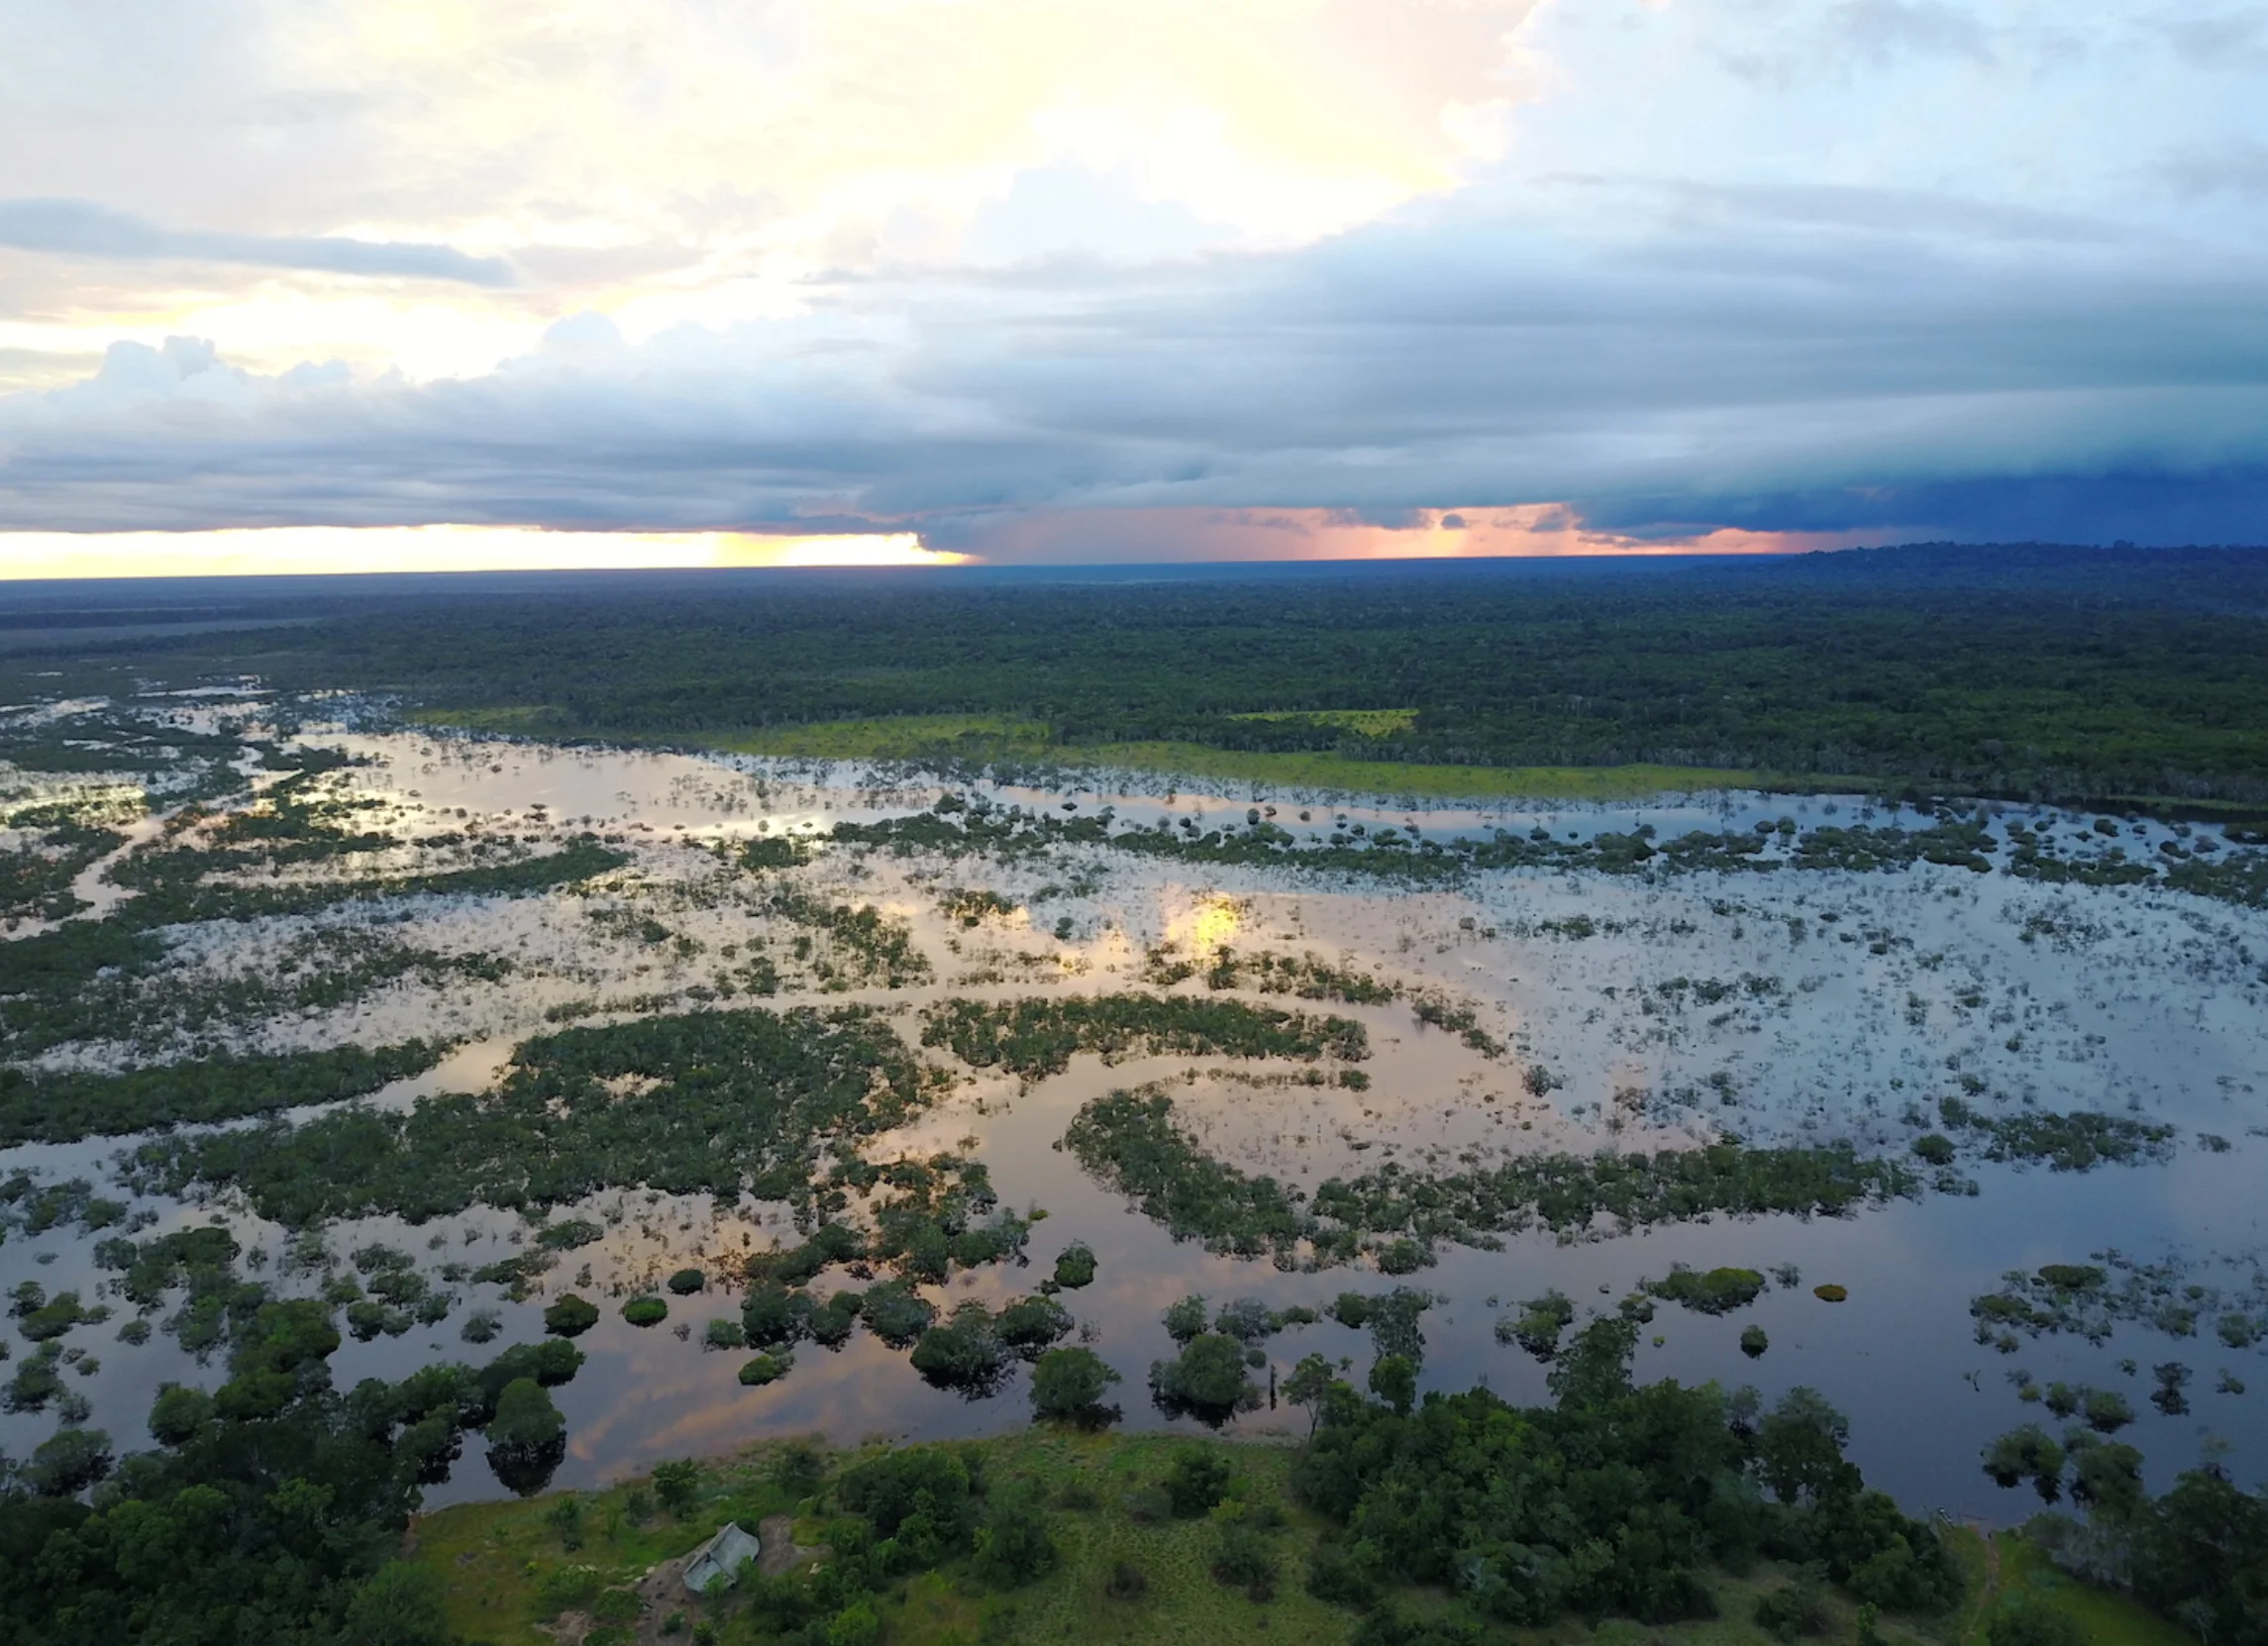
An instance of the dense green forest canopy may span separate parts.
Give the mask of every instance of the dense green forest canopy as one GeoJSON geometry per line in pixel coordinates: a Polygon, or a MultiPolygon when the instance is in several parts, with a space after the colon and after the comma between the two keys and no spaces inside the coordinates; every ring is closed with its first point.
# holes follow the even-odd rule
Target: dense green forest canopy
{"type": "MultiPolygon", "coordinates": [[[[278,686],[385,689],[421,706],[552,735],[693,740],[860,717],[964,717],[935,733],[936,752],[979,756],[1167,740],[1232,751],[1329,751],[1366,760],[1512,767],[1659,764],[1875,779],[2049,797],[2157,795],[2268,801],[2268,552],[2096,552],[2024,549],[1899,550],[1754,566],[1554,574],[1479,565],[1255,571],[1134,580],[997,574],[627,575],[611,578],[411,580],[353,599],[295,584],[244,609],[304,611],[304,621],[229,634],[124,639],[57,621],[49,648],[7,658],[10,674],[55,669],[65,687],[114,686],[120,669],[170,678],[255,671],[278,686]]],[[[30,623],[76,609],[49,591],[14,596],[30,623]]]]}

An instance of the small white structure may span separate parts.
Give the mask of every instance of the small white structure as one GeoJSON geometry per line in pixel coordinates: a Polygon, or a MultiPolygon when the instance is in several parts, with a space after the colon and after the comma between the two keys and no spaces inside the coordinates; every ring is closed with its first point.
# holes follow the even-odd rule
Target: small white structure
{"type": "Polygon", "coordinates": [[[760,1539],[730,1521],[686,1558],[681,1579],[688,1594],[696,1597],[703,1595],[712,1582],[719,1577],[731,1580],[744,1565],[757,1559],[761,1552],[760,1539]]]}

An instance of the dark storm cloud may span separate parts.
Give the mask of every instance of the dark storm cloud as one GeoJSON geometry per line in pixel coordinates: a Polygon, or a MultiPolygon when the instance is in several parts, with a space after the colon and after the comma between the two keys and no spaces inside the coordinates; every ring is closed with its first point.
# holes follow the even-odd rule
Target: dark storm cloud
{"type": "Polygon", "coordinates": [[[473,257],[445,245],[364,241],[345,238],[251,235],[167,229],[136,215],[79,199],[18,199],[0,201],[0,247],[65,256],[127,260],[172,259],[388,278],[430,279],[495,287],[513,284],[513,270],[502,258],[473,257]]]}

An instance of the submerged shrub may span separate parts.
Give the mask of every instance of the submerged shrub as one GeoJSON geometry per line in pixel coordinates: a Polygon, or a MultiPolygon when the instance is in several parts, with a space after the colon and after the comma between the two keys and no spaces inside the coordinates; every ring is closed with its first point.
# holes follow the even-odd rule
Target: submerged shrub
{"type": "Polygon", "coordinates": [[[1983,1470],[2003,1489],[2012,1488],[2028,1477],[2044,1501],[2053,1502],[2060,1494],[2060,1479],[2065,1463],[2064,1449],[2037,1424],[2028,1424],[2003,1435],[1983,1449],[1983,1470]]]}
{"type": "Polygon", "coordinates": [[[543,1315],[546,1332],[559,1337],[571,1338],[585,1332],[599,1320],[600,1312],[596,1306],[570,1292],[545,1308],[543,1315]]]}
{"type": "Polygon", "coordinates": [[[936,1321],[936,1307],[903,1283],[886,1283],[873,1287],[864,1296],[863,1316],[870,1330],[889,1348],[902,1349],[909,1347],[936,1321]]]}
{"type": "Polygon", "coordinates": [[[1094,1281],[1098,1266],[1095,1254],[1084,1242],[1074,1242],[1061,1253],[1056,1262],[1053,1279],[1060,1287],[1075,1289],[1085,1286],[1094,1281]]]}
{"type": "Polygon", "coordinates": [[[1248,1376],[1242,1346],[1230,1337],[1207,1333],[1193,1338],[1174,1360],[1153,1363],[1150,1380],[1155,1401],[1168,1412],[1185,1412],[1214,1424],[1259,1402],[1259,1392],[1248,1376]]]}
{"type": "Polygon", "coordinates": [[[1522,1313],[1518,1317],[1499,1320],[1495,1328],[1497,1343],[1515,1343],[1539,1361],[1550,1361],[1557,1353],[1562,1335],[1575,1318],[1576,1306],[1565,1294],[1553,1288],[1540,1297],[1527,1300],[1521,1304],[1522,1313]]]}
{"type": "Polygon", "coordinates": [[[1752,1303],[1765,1287],[1765,1276],[1753,1270],[1725,1266],[1701,1273],[1678,1265],[1665,1280],[1644,1282],[1642,1288],[1649,1294],[1705,1314],[1723,1314],[1752,1303]]]}
{"type": "Polygon", "coordinates": [[[1183,1298],[1168,1307],[1163,1316],[1163,1322],[1169,1335],[1179,1344],[1186,1344],[1206,1330],[1208,1319],[1206,1300],[1200,1295],[1191,1294],[1183,1298]]]}
{"type": "Polygon", "coordinates": [[[784,1352],[761,1354],[743,1365],[738,1375],[738,1381],[746,1387],[765,1387],[785,1376],[792,1366],[792,1354],[784,1352]]]}
{"type": "Polygon", "coordinates": [[[1000,1310],[994,1321],[994,1328],[1001,1342],[1029,1358],[1058,1341],[1073,1329],[1074,1322],[1069,1312],[1051,1298],[1044,1296],[1029,1296],[1013,1300],[1000,1310]]]}
{"type": "Polygon", "coordinates": [[[2084,1391],[2084,1419],[2090,1428],[2100,1433],[2113,1433],[2133,1420],[2134,1412],[2125,1397],[2117,1391],[2089,1389],[2084,1391]]]}
{"type": "Polygon", "coordinates": [[[786,1288],[775,1282],[752,1285],[743,1299],[742,1320],[748,1343],[764,1345],[788,1343],[801,1336],[813,1303],[806,1292],[786,1288]]]}
{"type": "Polygon", "coordinates": [[[838,1349],[848,1341],[863,1307],[863,1295],[854,1288],[832,1293],[825,1303],[811,1310],[804,1323],[806,1334],[815,1342],[829,1349],[838,1349]]]}
{"type": "Polygon", "coordinates": [[[1090,1350],[1083,1348],[1061,1348],[1042,1353],[1034,1367],[1031,1385],[1031,1400],[1036,1416],[1089,1423],[1106,1412],[1102,1402],[1110,1387],[1120,1381],[1120,1375],[1090,1350]]]}
{"type": "Polygon", "coordinates": [[[939,1387],[958,1389],[972,1396],[990,1392],[1004,1376],[1010,1357],[998,1334],[989,1310],[975,1301],[960,1304],[946,1321],[924,1332],[912,1350],[911,1364],[924,1379],[939,1387]]]}

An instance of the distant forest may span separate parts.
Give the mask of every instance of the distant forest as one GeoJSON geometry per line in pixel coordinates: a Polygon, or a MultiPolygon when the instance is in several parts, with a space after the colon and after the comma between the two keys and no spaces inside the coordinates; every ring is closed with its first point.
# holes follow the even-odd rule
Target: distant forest
{"type": "Polygon", "coordinates": [[[387,690],[415,709],[555,737],[698,742],[853,719],[950,716],[920,753],[1064,758],[1109,744],[1178,743],[1248,753],[1326,752],[1351,760],[1506,768],[1679,766],[2040,799],[2157,799],[2268,806],[2268,550],[2092,550],[2026,546],[1916,547],[1746,562],[1480,563],[1022,571],[685,572],[0,586],[0,681],[10,697],[255,672],[277,687],[387,690]]]}

